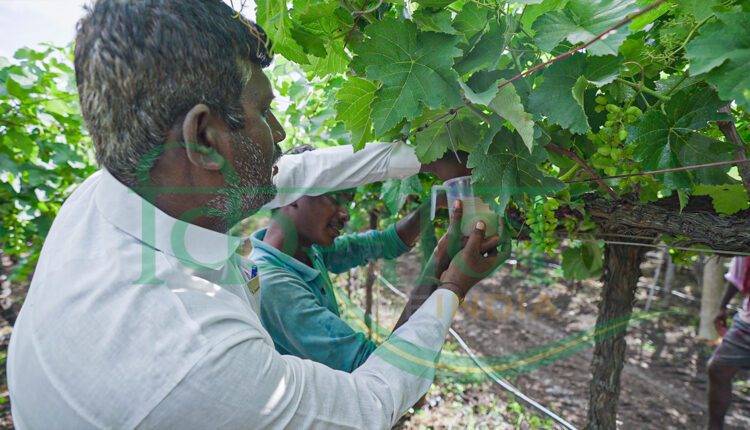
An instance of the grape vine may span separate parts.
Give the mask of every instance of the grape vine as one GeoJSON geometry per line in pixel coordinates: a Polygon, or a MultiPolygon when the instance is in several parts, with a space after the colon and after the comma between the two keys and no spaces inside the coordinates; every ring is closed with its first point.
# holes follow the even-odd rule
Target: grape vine
{"type": "MultiPolygon", "coordinates": [[[[312,83],[335,95],[335,119],[324,127],[337,131],[335,142],[347,141],[359,148],[371,141],[405,140],[425,163],[456,149],[468,152],[477,191],[501,214],[510,207],[523,213],[535,248],[550,252],[558,243],[553,230],[561,227],[549,210],[555,206],[571,206],[586,220],[583,195],[602,194],[612,199],[628,198],[648,203],[678,195],[683,206],[694,196],[710,196],[718,213],[731,214],[748,201],[746,168],[731,165],[745,149],[741,130],[727,128],[746,123],[750,82],[742,47],[749,36],[733,34],[750,23],[750,6],[744,1],[609,0],[471,1],[366,1],[258,0],[257,20],[267,30],[277,53],[298,64],[312,83]],[[710,49],[715,42],[723,43],[725,50],[710,49]],[[733,207],[725,204],[729,200],[741,202],[733,207]],[[643,175],[644,170],[663,172],[643,175]]],[[[390,188],[391,207],[404,198],[390,188]]]]}

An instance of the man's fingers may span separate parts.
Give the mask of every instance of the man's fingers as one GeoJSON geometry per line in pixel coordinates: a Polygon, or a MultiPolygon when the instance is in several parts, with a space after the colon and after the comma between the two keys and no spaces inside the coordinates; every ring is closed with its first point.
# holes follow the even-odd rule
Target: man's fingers
{"type": "Polygon", "coordinates": [[[449,232],[454,233],[460,233],[460,227],[461,221],[463,214],[463,203],[459,198],[454,201],[453,207],[452,214],[450,218],[449,232]]]}
{"type": "Polygon", "coordinates": [[[480,250],[480,252],[485,253],[494,250],[496,251],[496,249],[500,242],[500,238],[497,234],[484,240],[481,245],[480,250]]]}
{"type": "Polygon", "coordinates": [[[465,252],[470,256],[476,256],[481,255],[481,246],[484,240],[484,236],[486,228],[485,222],[480,220],[476,224],[474,229],[469,236],[465,249],[465,252]]]}

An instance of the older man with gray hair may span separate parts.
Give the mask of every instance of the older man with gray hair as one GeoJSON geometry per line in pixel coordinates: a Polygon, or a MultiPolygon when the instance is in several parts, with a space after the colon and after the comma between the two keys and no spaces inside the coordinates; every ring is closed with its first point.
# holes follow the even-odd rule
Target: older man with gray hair
{"type": "Polygon", "coordinates": [[[434,366],[459,299],[498,263],[496,255],[479,255],[484,227],[480,222],[465,247],[439,277],[437,288],[398,330],[359,368],[350,374],[276,352],[271,339],[259,320],[252,265],[235,252],[242,239],[230,233],[230,228],[271,200],[274,207],[293,201],[309,189],[339,189],[431,169],[444,178],[462,173],[460,167],[443,162],[420,167],[412,151],[402,145],[376,144],[354,154],[350,146],[281,158],[276,183],[271,178],[284,132],[269,107],[274,94],[262,69],[270,62],[263,30],[238,18],[221,0],[98,0],[80,23],[76,42],[75,67],[82,108],[102,170],[85,181],[64,204],[49,233],[25,303],[14,328],[8,359],[8,377],[14,423],[20,429],[72,428],[250,428],[283,427],[388,428],[427,390],[434,374],[434,366]]]}

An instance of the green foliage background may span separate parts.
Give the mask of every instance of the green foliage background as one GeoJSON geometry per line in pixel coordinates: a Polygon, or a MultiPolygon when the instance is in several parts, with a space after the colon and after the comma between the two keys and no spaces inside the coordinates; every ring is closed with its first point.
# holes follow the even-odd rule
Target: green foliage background
{"type": "MultiPolygon", "coordinates": [[[[328,146],[350,143],[359,148],[372,141],[406,140],[424,163],[456,150],[469,151],[476,189],[502,213],[510,206],[525,214],[526,225],[511,227],[530,229],[536,249],[552,251],[559,243],[552,233],[563,224],[573,238],[591,239],[593,230],[581,203],[581,195],[602,192],[594,182],[567,184],[590,177],[575,161],[549,150],[550,144],[571,151],[605,177],[735,158],[736,147],[716,127],[717,120],[733,120],[745,142],[750,138],[750,59],[747,55],[750,2],[746,0],[669,0],[582,51],[539,72],[508,83],[512,77],[589,40],[633,12],[651,3],[645,0],[397,0],[257,0],[257,18],[273,40],[277,58],[268,73],[280,97],[276,108],[288,134],[285,149],[302,144],[328,146]],[[556,218],[551,207],[571,207],[584,221],[556,218]],[[728,105],[730,113],[718,113],[718,108],[728,105]]],[[[54,216],[73,187],[97,168],[77,105],[70,50],[47,47],[37,51],[22,48],[13,59],[0,59],[0,241],[4,253],[16,262],[14,276],[29,275],[54,216]]],[[[750,206],[736,166],[607,180],[618,196],[631,196],[647,203],[677,194],[683,204],[693,195],[710,195],[718,213],[731,214],[750,206]]],[[[370,210],[377,210],[388,223],[400,211],[410,209],[426,196],[434,178],[424,177],[364,187],[358,192],[354,228],[366,226],[370,210]]],[[[600,253],[576,241],[563,255],[572,278],[598,272],[600,253]]]]}
{"type": "MultiPolygon", "coordinates": [[[[724,137],[715,122],[734,121],[746,142],[749,136],[750,66],[744,29],[750,27],[750,3],[746,0],[666,0],[591,45],[536,72],[517,78],[521,73],[591,40],[654,2],[650,0],[322,0],[258,0],[256,17],[274,42],[275,51],[300,66],[311,81],[334,83],[323,91],[335,92],[336,130],[343,124],[353,145],[360,149],[366,142],[402,140],[413,146],[421,162],[430,162],[454,150],[467,150],[476,190],[502,214],[509,207],[526,214],[526,224],[515,229],[530,228],[533,247],[552,253],[560,244],[554,233],[563,225],[571,237],[586,240],[595,236],[580,199],[586,193],[604,193],[595,182],[568,183],[592,178],[580,163],[549,148],[567,150],[604,177],[736,159],[738,147],[724,137]],[[577,215],[557,220],[551,207],[570,207],[577,215]],[[731,112],[718,112],[727,105],[731,112]]],[[[710,196],[718,213],[731,214],[748,207],[748,197],[737,168],[728,166],[607,180],[615,195],[650,202],[676,195],[683,206],[693,194],[710,196]]],[[[575,240],[563,255],[571,277],[580,278],[601,271],[601,252],[575,240]]],[[[391,187],[377,197],[393,214],[411,188],[391,187]]]]}
{"type": "Polygon", "coordinates": [[[24,278],[30,274],[38,257],[44,238],[64,200],[78,183],[96,170],[90,140],[86,133],[80,113],[72,68],[72,50],[47,47],[42,50],[19,49],[11,61],[0,57],[0,245],[3,253],[16,262],[12,279],[24,278]]]}

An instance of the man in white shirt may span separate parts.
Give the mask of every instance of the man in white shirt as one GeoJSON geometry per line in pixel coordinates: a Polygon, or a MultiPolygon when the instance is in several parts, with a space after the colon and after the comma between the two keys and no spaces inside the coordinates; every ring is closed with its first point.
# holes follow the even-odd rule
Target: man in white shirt
{"type": "MultiPolygon", "coordinates": [[[[496,252],[482,254],[483,226],[480,222],[465,246],[439,278],[438,287],[397,331],[355,372],[348,374],[296,357],[279,355],[259,320],[254,288],[257,283],[246,270],[250,265],[235,252],[242,239],[227,233],[231,227],[273,198],[276,189],[271,181],[276,144],[285,134],[269,109],[272,89],[261,68],[270,62],[261,28],[233,19],[233,11],[219,0],[97,0],[78,28],[75,64],[82,109],[103,170],[87,179],[64,204],[48,235],[25,303],[15,325],[8,358],[8,379],[15,425],[21,429],[75,428],[262,428],[267,427],[388,428],[430,387],[435,363],[458,302],[474,284],[498,265],[496,252]]],[[[340,148],[281,159],[276,184],[282,191],[273,204],[280,205],[321,188],[345,188],[370,181],[413,174],[421,167],[406,146],[375,145],[353,155],[350,148],[340,148]]]]}

